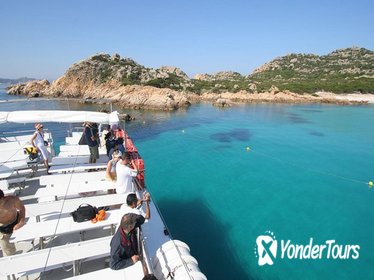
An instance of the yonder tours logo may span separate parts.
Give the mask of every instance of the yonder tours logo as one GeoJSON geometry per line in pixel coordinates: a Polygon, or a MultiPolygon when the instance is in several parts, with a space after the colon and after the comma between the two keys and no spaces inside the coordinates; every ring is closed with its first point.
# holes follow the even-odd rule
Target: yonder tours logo
{"type": "Polygon", "coordinates": [[[277,241],[274,233],[270,231],[266,231],[264,234],[257,237],[254,251],[255,255],[258,259],[258,265],[262,266],[266,264],[271,266],[275,263],[277,258],[278,244],[280,245],[280,251],[278,255],[278,259],[288,259],[292,260],[294,259],[305,260],[328,259],[337,259],[341,260],[350,259],[358,259],[360,247],[359,245],[347,245],[339,244],[334,240],[327,240],[321,244],[316,244],[312,238],[310,238],[308,243],[304,244],[295,244],[289,240],[283,240],[277,241]]]}

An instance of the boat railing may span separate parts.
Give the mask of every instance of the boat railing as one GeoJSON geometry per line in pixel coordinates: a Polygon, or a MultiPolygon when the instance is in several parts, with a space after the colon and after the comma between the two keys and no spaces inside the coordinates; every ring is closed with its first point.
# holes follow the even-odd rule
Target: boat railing
{"type": "MultiPolygon", "coordinates": [[[[155,202],[154,205],[163,223],[165,228],[164,233],[170,236],[170,240],[171,238],[170,242],[172,242],[175,249],[176,249],[180,263],[180,265],[179,265],[172,270],[171,271],[169,267],[168,269],[169,271],[169,275],[167,275],[167,278],[169,278],[173,279],[176,270],[182,267],[184,268],[190,280],[194,280],[194,278],[191,274],[191,269],[189,268],[187,263],[183,257],[183,255],[179,248],[179,246],[175,243],[180,241],[176,240],[175,241],[171,234],[166,222],[157,204],[155,202]]],[[[146,192],[150,192],[151,197],[153,197],[148,188],[146,192]]],[[[150,267],[152,267],[152,264],[150,264],[150,267]]]]}
{"type": "Polygon", "coordinates": [[[0,137],[19,136],[18,134],[32,133],[36,131],[34,130],[30,130],[30,129],[28,130],[21,130],[13,131],[1,132],[0,137]]]}
{"type": "Polygon", "coordinates": [[[137,241],[139,256],[139,260],[141,261],[145,275],[148,274],[153,274],[153,269],[149,258],[149,254],[147,252],[145,244],[145,239],[142,231],[141,228],[138,227],[136,230],[137,236],[137,241]]]}

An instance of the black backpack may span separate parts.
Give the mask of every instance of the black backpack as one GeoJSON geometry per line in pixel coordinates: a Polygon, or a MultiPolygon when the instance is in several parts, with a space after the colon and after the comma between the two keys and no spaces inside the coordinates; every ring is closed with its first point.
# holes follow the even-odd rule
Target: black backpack
{"type": "Polygon", "coordinates": [[[88,204],[81,204],[78,208],[78,209],[73,212],[70,213],[70,214],[73,218],[74,222],[78,222],[78,223],[90,220],[96,217],[97,212],[98,214],[98,209],[88,204]]]}

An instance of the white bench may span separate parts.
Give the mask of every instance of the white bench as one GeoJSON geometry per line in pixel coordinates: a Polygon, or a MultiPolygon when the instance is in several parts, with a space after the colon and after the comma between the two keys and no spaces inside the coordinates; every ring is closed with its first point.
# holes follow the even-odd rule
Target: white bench
{"type": "Polygon", "coordinates": [[[106,176],[106,172],[104,171],[101,171],[97,172],[89,172],[91,173],[83,172],[79,172],[66,174],[62,174],[44,175],[40,177],[40,185],[48,185],[53,186],[65,184],[73,182],[85,182],[94,181],[105,180],[106,176]]]}
{"type": "Polygon", "coordinates": [[[4,191],[7,190],[8,190],[9,186],[9,184],[7,180],[1,180],[0,183],[0,189],[4,191]]]}
{"type": "Polygon", "coordinates": [[[0,179],[4,179],[9,177],[12,176],[15,171],[14,169],[9,168],[2,166],[0,166],[0,179]]]}
{"type": "Polygon", "coordinates": [[[61,266],[65,263],[68,263],[87,258],[96,258],[108,256],[110,253],[110,241],[113,236],[106,236],[106,237],[69,244],[46,249],[33,251],[7,257],[0,258],[0,276],[4,276],[27,272],[30,274],[52,269],[61,266]]]}
{"type": "Polygon", "coordinates": [[[65,139],[65,143],[68,145],[77,145],[80,139],[80,137],[66,137],[65,139]]]}
{"type": "Polygon", "coordinates": [[[26,177],[17,177],[19,178],[15,178],[0,180],[0,188],[4,193],[6,195],[14,195],[15,193],[15,188],[19,188],[20,191],[21,189],[21,188],[25,187],[25,185],[26,177]],[[12,190],[10,189],[11,187],[12,189],[12,190]]]}
{"type": "Polygon", "coordinates": [[[87,155],[83,156],[66,157],[62,157],[58,156],[53,158],[51,164],[54,165],[58,165],[75,164],[88,163],[89,161],[89,156],[87,155]]]}
{"type": "Polygon", "coordinates": [[[49,170],[50,173],[59,173],[76,172],[85,171],[93,169],[106,169],[107,163],[95,163],[91,164],[85,163],[87,164],[69,164],[52,166],[49,170]]]}
{"type": "MultiPolygon", "coordinates": [[[[75,156],[77,155],[70,155],[72,156],[61,157],[59,156],[52,158],[52,160],[51,164],[54,165],[63,165],[72,164],[70,165],[76,164],[80,164],[89,163],[89,155],[75,156]]],[[[109,159],[108,158],[106,155],[101,155],[99,159],[97,159],[97,163],[107,163],[109,159]]]]}
{"type": "Polygon", "coordinates": [[[60,152],[66,152],[70,151],[68,152],[75,151],[85,151],[89,152],[89,150],[88,145],[61,145],[60,148],[60,152]]]}
{"type": "Polygon", "coordinates": [[[144,276],[144,272],[140,261],[138,261],[138,262],[131,266],[124,269],[118,270],[113,270],[109,268],[98,270],[96,271],[83,274],[68,278],[65,278],[65,280],[86,280],[99,279],[122,280],[126,279],[131,280],[142,280],[144,276]]]}
{"type": "Polygon", "coordinates": [[[75,210],[82,204],[86,203],[96,207],[108,206],[121,204],[126,203],[127,194],[107,194],[105,195],[95,196],[79,198],[74,199],[70,199],[63,201],[58,201],[43,203],[27,204],[25,205],[26,211],[26,217],[35,217],[43,215],[47,215],[63,213],[69,213],[75,210]]]}
{"type": "MultiPolygon", "coordinates": [[[[30,141],[8,141],[10,142],[6,142],[0,143],[0,151],[16,150],[21,149],[26,146],[28,145],[32,145],[30,143],[30,141]]],[[[31,135],[30,138],[31,140],[31,135]]]]}
{"type": "Polygon", "coordinates": [[[24,184],[26,180],[26,177],[14,177],[16,178],[11,178],[7,179],[7,181],[9,185],[12,184],[24,184]]]}
{"type": "Polygon", "coordinates": [[[0,188],[3,192],[5,196],[12,195],[14,195],[16,193],[15,189],[8,189],[9,185],[7,181],[8,180],[0,180],[0,188]]]}
{"type": "Polygon", "coordinates": [[[36,192],[34,196],[36,198],[51,197],[70,196],[79,195],[80,193],[98,191],[105,191],[109,189],[114,189],[113,182],[104,180],[102,181],[91,181],[86,183],[74,182],[67,185],[59,185],[52,187],[39,188],[36,192]]]}
{"type": "Polygon", "coordinates": [[[3,163],[16,161],[20,160],[24,160],[28,158],[28,155],[25,154],[23,148],[21,147],[16,148],[18,149],[8,149],[0,152],[1,153],[1,157],[0,162],[3,163]]]}
{"type": "Polygon", "coordinates": [[[38,162],[37,161],[33,162],[29,162],[29,161],[25,159],[23,160],[19,160],[0,164],[0,178],[2,179],[7,178],[11,176],[21,170],[25,170],[29,169],[29,170],[34,172],[33,167],[38,166],[38,162]]]}
{"type": "MultiPolygon", "coordinates": [[[[90,154],[89,149],[90,148],[86,145],[61,145],[60,148],[60,155],[63,153],[74,153],[76,154],[77,152],[89,155],[90,154]]],[[[106,151],[105,146],[103,147],[99,147],[99,154],[106,154],[106,151]]]]}
{"type": "Polygon", "coordinates": [[[119,210],[111,210],[106,212],[107,216],[105,220],[95,223],[90,222],[92,221],[87,221],[79,223],[74,222],[72,216],[63,217],[59,219],[55,219],[46,221],[42,221],[38,223],[28,222],[22,227],[12,233],[11,241],[14,242],[33,240],[38,238],[42,238],[67,234],[77,232],[84,232],[84,231],[102,228],[109,226],[114,227],[120,221],[119,214],[119,210]]]}
{"type": "Polygon", "coordinates": [[[83,128],[82,131],[76,131],[72,132],[72,136],[75,137],[81,137],[81,136],[83,133],[83,128]]]}
{"type": "Polygon", "coordinates": [[[9,190],[9,188],[14,188],[18,187],[20,189],[24,187],[25,185],[26,177],[18,177],[14,178],[9,178],[4,180],[0,180],[0,189],[3,191],[9,190]]]}
{"type": "Polygon", "coordinates": [[[27,156],[26,158],[19,160],[13,161],[9,161],[4,163],[0,163],[0,172],[1,172],[6,169],[16,169],[14,170],[20,169],[24,169],[28,167],[27,158],[28,160],[27,156]]]}

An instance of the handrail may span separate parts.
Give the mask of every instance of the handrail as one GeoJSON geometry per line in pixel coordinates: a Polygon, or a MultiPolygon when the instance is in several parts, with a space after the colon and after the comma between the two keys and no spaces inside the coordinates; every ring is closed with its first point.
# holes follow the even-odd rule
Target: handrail
{"type": "MultiPolygon", "coordinates": [[[[164,218],[163,217],[159,208],[157,204],[156,203],[152,204],[154,205],[164,225],[166,230],[167,230],[168,234],[170,237],[171,241],[172,241],[174,246],[177,251],[179,257],[182,262],[182,264],[186,271],[190,279],[191,280],[193,280],[193,278],[190,274],[190,270],[187,265],[187,264],[182,257],[182,255],[178,247],[175,243],[175,241],[172,236],[164,218]]],[[[147,189],[151,196],[152,198],[152,195],[149,189],[147,189]]]]}
{"type": "Polygon", "coordinates": [[[153,269],[150,263],[150,261],[145,245],[145,241],[143,233],[140,226],[136,229],[137,231],[137,241],[138,245],[139,259],[141,262],[143,267],[144,275],[151,274],[153,274],[153,269]]]}
{"type": "Polygon", "coordinates": [[[21,133],[27,133],[34,132],[36,131],[31,129],[29,130],[13,131],[9,131],[1,132],[0,136],[1,135],[9,135],[21,133]]]}

